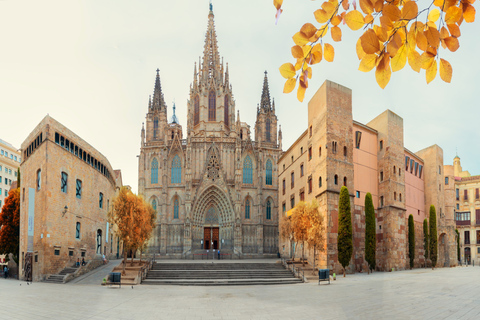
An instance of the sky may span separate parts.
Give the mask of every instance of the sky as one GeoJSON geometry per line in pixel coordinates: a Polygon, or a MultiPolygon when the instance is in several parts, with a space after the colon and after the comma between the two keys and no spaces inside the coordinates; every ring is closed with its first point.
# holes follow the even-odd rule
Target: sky
{"type": "MultiPolygon", "coordinates": [[[[202,55],[208,16],[208,0],[165,1],[161,0],[128,1],[124,0],[49,1],[0,0],[0,138],[19,148],[33,128],[48,114],[77,134],[108,158],[113,168],[122,170],[123,183],[137,190],[141,127],[147,112],[148,98],[153,92],[156,68],[160,69],[161,83],[170,118],[174,100],[180,124],[186,126],[186,109],[195,61],[202,55]]],[[[355,52],[355,42],[362,33],[351,31],[344,25],[342,42],[334,43],[329,36],[325,41],[334,45],[336,58],[332,64],[324,61],[313,67],[313,75],[303,103],[298,102],[295,93],[282,94],[284,81],[278,70],[283,63],[295,61],[291,58],[292,37],[306,21],[316,24],[313,14],[323,1],[285,0],[281,17],[276,26],[273,1],[245,1],[213,0],[213,8],[220,55],[228,62],[236,107],[242,120],[253,128],[263,83],[264,71],[268,71],[270,94],[275,100],[277,116],[283,132],[283,150],[287,149],[307,127],[307,105],[314,93],[327,78],[353,90],[353,119],[365,124],[388,108],[404,119],[404,146],[414,152],[435,144],[444,150],[444,164],[452,164],[456,152],[460,156],[463,169],[480,175],[480,132],[478,122],[480,114],[477,99],[480,43],[477,39],[480,29],[478,22],[461,25],[460,49],[453,53],[442,49],[440,55],[454,66],[452,83],[446,84],[438,77],[427,86],[424,69],[418,74],[407,67],[395,73],[387,87],[383,90],[376,84],[374,72],[365,73],[358,71],[359,62],[355,52]]]]}

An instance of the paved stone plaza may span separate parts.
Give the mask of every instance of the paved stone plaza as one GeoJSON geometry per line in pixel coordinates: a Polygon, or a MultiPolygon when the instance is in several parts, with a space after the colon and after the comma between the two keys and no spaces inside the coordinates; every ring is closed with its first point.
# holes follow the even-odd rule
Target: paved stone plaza
{"type": "Polygon", "coordinates": [[[111,288],[93,284],[103,277],[103,273],[108,272],[107,266],[99,272],[91,275],[77,283],[59,284],[34,283],[29,285],[21,281],[0,279],[0,301],[2,301],[2,319],[480,319],[480,267],[464,267],[432,269],[419,269],[389,273],[382,273],[349,275],[345,278],[340,277],[330,285],[322,283],[319,287],[316,282],[294,285],[262,286],[192,287],[176,286],[150,286],[142,285],[133,287],[111,288]]]}

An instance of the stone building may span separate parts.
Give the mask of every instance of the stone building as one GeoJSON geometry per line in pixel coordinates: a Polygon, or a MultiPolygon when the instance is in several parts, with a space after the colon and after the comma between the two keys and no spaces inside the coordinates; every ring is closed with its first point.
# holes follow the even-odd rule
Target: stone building
{"type": "Polygon", "coordinates": [[[88,260],[101,257],[101,255],[112,256],[119,251],[119,241],[114,235],[107,221],[107,212],[112,198],[122,183],[120,173],[113,170],[108,160],[98,151],[77,135],[51,117],[47,115],[28,136],[21,146],[22,156],[21,170],[20,211],[20,280],[31,272],[33,281],[40,281],[50,274],[56,274],[67,266],[72,266],[78,258],[88,260]]]}
{"type": "Polygon", "coordinates": [[[453,165],[445,165],[445,185],[450,187],[452,196],[444,198],[450,203],[449,209],[454,213],[456,226],[459,232],[460,238],[460,255],[459,259],[463,264],[467,263],[470,264],[474,263],[480,266],[480,175],[473,176],[467,171],[463,171],[459,157],[457,155],[453,161],[453,165]]]}
{"type": "MultiPolygon", "coordinates": [[[[0,139],[0,213],[3,206],[13,183],[17,180],[17,170],[20,165],[21,160],[21,156],[18,150],[9,143],[5,141],[0,139]]],[[[5,255],[0,255],[0,266],[6,265],[5,259],[6,259],[5,255]]]]}
{"type": "MultiPolygon", "coordinates": [[[[341,186],[346,186],[350,192],[352,215],[354,251],[348,272],[366,270],[364,254],[365,215],[364,204],[366,192],[371,192],[376,213],[377,241],[377,266],[378,270],[406,269],[408,261],[408,216],[412,213],[415,223],[416,242],[415,267],[425,265],[423,245],[423,220],[427,217],[430,204],[435,204],[437,211],[440,238],[444,246],[437,265],[456,265],[456,259],[450,259],[454,251],[455,238],[453,224],[453,215],[445,215],[444,190],[439,182],[443,179],[443,172],[437,172],[436,168],[443,165],[443,151],[436,145],[414,153],[404,147],[403,119],[388,109],[365,125],[352,119],[352,90],[327,80],[308,103],[308,128],[279,159],[279,180],[281,185],[279,195],[279,205],[284,214],[295,207],[296,202],[316,199],[326,227],[326,242],[324,250],[316,256],[316,264],[341,272],[337,256],[338,202],[341,186]]],[[[293,247],[283,241],[280,246],[280,252],[287,256],[291,255],[293,247]]],[[[313,262],[313,250],[308,250],[309,261],[313,262]]]]}
{"type": "Polygon", "coordinates": [[[162,92],[158,69],[156,77],[153,98],[149,102],[145,125],[141,131],[141,147],[139,159],[139,191],[152,205],[157,213],[156,228],[149,247],[150,252],[175,257],[181,257],[218,249],[223,253],[239,256],[262,256],[276,253],[278,248],[278,224],[277,209],[278,197],[277,163],[281,150],[281,132],[277,133],[277,118],[275,114],[275,104],[270,99],[267,76],[265,75],[255,126],[255,140],[251,138],[250,126],[240,120],[239,112],[235,112],[236,107],[232,86],[229,81],[228,65],[224,65],[219,54],[212,7],[210,7],[202,61],[194,65],[194,75],[187,107],[186,137],[183,136],[182,127],[174,113],[170,120],[167,116],[167,106],[162,92]]]}

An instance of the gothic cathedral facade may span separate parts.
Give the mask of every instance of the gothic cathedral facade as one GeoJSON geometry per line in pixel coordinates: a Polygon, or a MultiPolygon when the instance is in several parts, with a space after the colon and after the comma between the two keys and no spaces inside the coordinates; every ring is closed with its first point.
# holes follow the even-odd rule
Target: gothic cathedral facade
{"type": "Polygon", "coordinates": [[[149,252],[179,258],[214,250],[237,257],[259,257],[278,253],[278,177],[277,162],[281,154],[281,130],[277,132],[277,118],[275,114],[275,103],[271,103],[266,72],[264,79],[261,101],[257,109],[254,141],[251,137],[250,126],[240,120],[239,112],[235,113],[235,102],[229,78],[228,63],[225,67],[219,57],[212,7],[210,9],[202,62],[194,66],[194,78],[190,88],[190,98],[187,102],[187,122],[186,139],[182,133],[182,127],[174,113],[172,118],[167,119],[167,108],[162,91],[158,68],[156,77],[153,98],[149,102],[146,124],[141,130],[141,149],[139,159],[139,194],[151,203],[157,214],[156,227],[148,248],[149,252]]]}

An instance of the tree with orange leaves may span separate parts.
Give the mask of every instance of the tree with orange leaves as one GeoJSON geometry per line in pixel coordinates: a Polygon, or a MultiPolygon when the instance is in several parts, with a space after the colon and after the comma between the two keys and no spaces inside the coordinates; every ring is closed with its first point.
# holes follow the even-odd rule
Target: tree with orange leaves
{"type": "Polygon", "coordinates": [[[20,192],[18,188],[10,191],[8,196],[5,200],[0,217],[0,254],[5,254],[7,261],[11,252],[14,260],[18,265],[19,244],[20,236],[20,192]]]}
{"type": "MultiPolygon", "coordinates": [[[[452,77],[453,69],[450,63],[439,56],[441,48],[454,52],[459,48],[460,27],[464,21],[468,23],[474,22],[476,11],[473,5],[476,0],[435,0],[426,2],[424,7],[419,7],[418,2],[411,0],[324,0],[320,8],[313,13],[315,19],[321,25],[317,28],[313,23],[305,23],[293,37],[295,45],[290,49],[296,64],[286,63],[279,68],[282,76],[287,79],[284,88],[284,93],[292,92],[295,88],[298,80],[297,99],[302,102],[312,74],[312,65],[319,63],[323,59],[329,62],[333,62],[335,54],[334,48],[330,43],[324,42],[330,30],[331,40],[338,43],[342,38],[342,28],[345,24],[353,31],[362,30],[356,45],[357,56],[360,61],[359,70],[365,72],[375,69],[375,76],[378,84],[383,90],[390,80],[391,73],[403,69],[407,62],[413,71],[420,72],[423,68],[426,72],[426,82],[430,83],[439,72],[441,80],[449,83],[452,77]],[[357,2],[360,7],[357,11],[357,2]]],[[[274,0],[277,22],[282,11],[283,0],[274,0]]]]}
{"type": "MultiPolygon", "coordinates": [[[[146,243],[149,239],[153,231],[155,220],[155,213],[152,207],[141,197],[132,193],[127,187],[122,187],[113,201],[112,207],[109,213],[109,218],[111,223],[117,225],[117,234],[123,243],[124,249],[124,267],[123,272],[125,275],[125,268],[127,260],[127,251],[132,250],[133,253],[138,249],[143,248],[146,243]]],[[[133,262],[133,254],[132,256],[132,264],[133,262]]]]}

